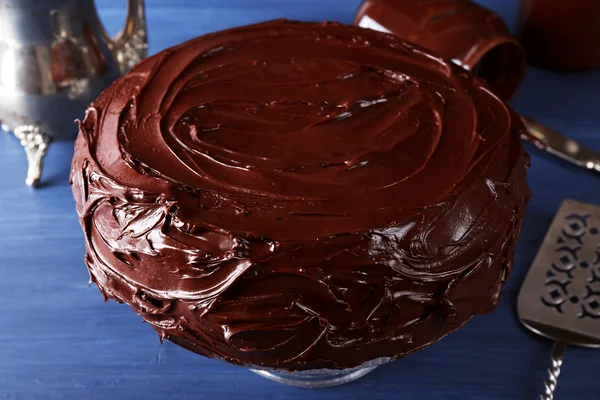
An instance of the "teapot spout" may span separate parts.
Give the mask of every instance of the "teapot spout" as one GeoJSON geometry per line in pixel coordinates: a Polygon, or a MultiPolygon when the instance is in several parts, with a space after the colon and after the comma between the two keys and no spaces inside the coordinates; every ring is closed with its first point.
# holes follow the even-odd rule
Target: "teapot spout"
{"type": "Polygon", "coordinates": [[[123,30],[110,41],[111,45],[111,50],[118,64],[121,75],[125,74],[139,62],[143,59],[147,57],[148,50],[147,29],[144,0],[128,0],[128,9],[126,22],[123,30]]]}

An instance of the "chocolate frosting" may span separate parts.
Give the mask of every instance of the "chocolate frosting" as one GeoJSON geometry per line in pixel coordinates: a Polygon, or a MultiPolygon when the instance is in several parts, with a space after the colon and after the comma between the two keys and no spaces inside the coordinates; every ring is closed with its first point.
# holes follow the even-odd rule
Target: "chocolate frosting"
{"type": "Polygon", "coordinates": [[[201,354],[242,364],[294,370],[353,367],[380,357],[398,358],[434,342],[475,315],[490,312],[498,302],[501,289],[509,273],[529,191],[526,182],[527,158],[519,138],[524,129],[514,112],[468,72],[391,35],[333,23],[316,24],[275,21],[210,34],[162,52],[146,60],[104,92],[88,110],[80,128],[72,170],[73,190],[87,243],[86,261],[92,279],[106,297],[127,303],[164,337],[201,354]]]}

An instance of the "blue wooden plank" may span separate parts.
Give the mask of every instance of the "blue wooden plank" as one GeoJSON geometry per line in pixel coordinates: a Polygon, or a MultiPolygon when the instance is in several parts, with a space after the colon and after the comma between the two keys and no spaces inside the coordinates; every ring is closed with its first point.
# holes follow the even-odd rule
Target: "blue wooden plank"
{"type": "MultiPolygon", "coordinates": [[[[279,386],[238,367],[198,356],[171,345],[160,345],[154,332],[124,305],[104,304],[98,290],[87,287],[87,273],[83,264],[84,247],[68,184],[69,161],[72,155],[72,143],[55,143],[49,152],[45,177],[49,184],[36,192],[23,185],[26,161],[16,139],[0,131],[0,399],[80,400],[133,399],[157,400],[172,399],[245,399],[249,398],[296,399],[463,399],[536,399],[549,359],[550,344],[523,331],[514,314],[517,290],[555,212],[564,196],[600,204],[600,179],[530,148],[533,166],[528,178],[534,193],[515,260],[515,270],[508,283],[499,308],[489,316],[476,318],[466,327],[423,352],[382,367],[361,380],[344,387],[312,391],[279,386]]],[[[350,23],[359,0],[147,0],[152,53],[207,31],[278,17],[313,20],[334,19],[350,23]]],[[[600,151],[600,73],[560,74],[531,69],[513,105],[521,112],[535,118],[600,151]]],[[[600,384],[597,379],[597,353],[591,350],[569,349],[558,389],[558,399],[600,399],[600,384]]],[[[114,33],[121,26],[125,11],[124,0],[96,0],[108,29],[114,33]]],[[[498,11],[507,20],[514,24],[518,0],[490,0],[481,2],[498,11]]]]}

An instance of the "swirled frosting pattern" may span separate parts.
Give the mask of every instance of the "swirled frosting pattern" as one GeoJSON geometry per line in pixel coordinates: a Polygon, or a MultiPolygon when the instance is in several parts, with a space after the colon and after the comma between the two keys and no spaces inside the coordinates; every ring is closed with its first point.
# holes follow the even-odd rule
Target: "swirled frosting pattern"
{"type": "Polygon", "coordinates": [[[72,170],[72,185],[87,244],[87,263],[91,277],[105,296],[128,304],[158,331],[159,335],[198,353],[236,363],[294,370],[353,367],[380,357],[398,358],[432,343],[478,314],[490,312],[498,302],[500,291],[512,267],[513,253],[529,195],[526,179],[528,160],[518,137],[524,129],[518,117],[480,81],[458,67],[390,35],[333,23],[321,24],[273,21],[206,35],[152,56],[110,87],[89,108],[81,125],[72,170]]]}

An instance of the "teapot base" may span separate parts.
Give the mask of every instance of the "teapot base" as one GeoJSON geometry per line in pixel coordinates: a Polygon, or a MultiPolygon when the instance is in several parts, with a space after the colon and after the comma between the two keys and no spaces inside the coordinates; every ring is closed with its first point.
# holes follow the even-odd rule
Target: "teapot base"
{"type": "MultiPolygon", "coordinates": [[[[43,162],[49,146],[52,140],[50,136],[42,131],[39,127],[32,125],[26,125],[15,128],[13,132],[16,138],[19,139],[21,144],[25,150],[28,162],[28,169],[26,181],[27,186],[37,187],[40,181],[43,169],[43,162]]],[[[2,128],[5,130],[10,131],[7,126],[3,125],[2,128]]]]}

